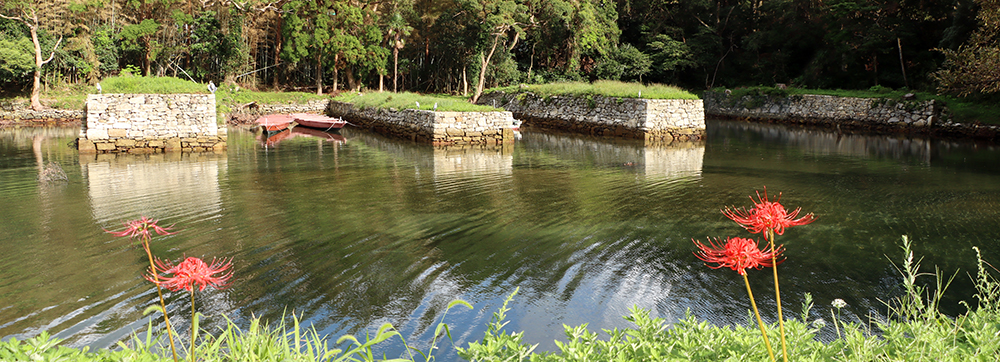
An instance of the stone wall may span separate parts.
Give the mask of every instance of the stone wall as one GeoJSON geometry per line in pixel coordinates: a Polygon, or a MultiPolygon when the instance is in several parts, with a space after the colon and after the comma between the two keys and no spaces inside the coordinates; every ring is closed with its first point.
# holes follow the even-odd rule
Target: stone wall
{"type": "Polygon", "coordinates": [[[350,103],[330,101],[326,113],[333,116],[340,117],[354,124],[372,129],[384,135],[437,145],[493,145],[514,141],[514,135],[511,127],[514,121],[511,112],[442,112],[407,109],[400,111],[381,108],[356,108],[350,103]]]}
{"type": "Polygon", "coordinates": [[[29,121],[46,122],[63,121],[59,123],[75,121],[82,119],[87,115],[83,110],[69,110],[49,108],[37,111],[32,110],[27,104],[15,104],[7,102],[0,106],[0,122],[5,123],[15,123],[29,121]]]}
{"type": "Polygon", "coordinates": [[[226,127],[219,128],[216,121],[215,94],[92,94],[87,97],[86,110],[86,120],[83,124],[77,148],[83,153],[149,153],[179,151],[190,152],[218,151],[226,149],[226,127]]]}
{"type": "Polygon", "coordinates": [[[612,136],[669,142],[675,140],[689,141],[702,139],[705,129],[704,107],[701,100],[672,100],[625,98],[594,96],[590,97],[562,96],[541,97],[529,92],[519,93],[492,92],[481,97],[478,103],[500,107],[512,112],[514,117],[524,122],[524,126],[564,130],[602,136],[612,136]]]}
{"type": "Polygon", "coordinates": [[[784,97],[759,94],[736,97],[722,93],[705,92],[705,109],[708,114],[726,117],[754,119],[780,120],[792,123],[821,124],[859,128],[925,128],[933,126],[947,118],[947,109],[935,100],[898,100],[883,98],[859,98],[818,95],[796,95],[784,97]]]}
{"type": "Polygon", "coordinates": [[[309,113],[324,113],[328,106],[329,100],[324,99],[322,100],[312,100],[302,104],[295,103],[277,104],[259,104],[255,102],[249,103],[232,110],[229,114],[224,116],[228,124],[240,125],[243,124],[251,124],[259,117],[263,115],[272,114],[309,113]]]}

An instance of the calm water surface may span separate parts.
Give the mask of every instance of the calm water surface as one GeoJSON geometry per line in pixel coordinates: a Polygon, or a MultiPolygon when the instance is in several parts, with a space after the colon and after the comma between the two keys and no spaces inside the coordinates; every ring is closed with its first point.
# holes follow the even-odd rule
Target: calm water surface
{"type": "MultiPolygon", "coordinates": [[[[811,292],[817,305],[811,318],[827,317],[834,297],[847,300],[846,318],[859,321],[886,313],[881,301],[900,294],[899,277],[890,261],[901,260],[900,236],[909,235],[928,272],[936,265],[947,275],[959,273],[946,301],[946,312],[961,313],[960,300],[974,301],[967,272],[975,272],[974,246],[981,248],[987,261],[1000,262],[1000,148],[951,141],[843,135],[824,131],[710,120],[706,143],[660,146],[527,131],[514,145],[498,149],[444,149],[389,139],[357,129],[344,129],[341,137],[318,138],[303,134],[268,143],[249,132],[230,130],[230,148],[225,154],[128,156],[78,155],[70,145],[78,129],[0,129],[0,248],[0,337],[24,339],[48,330],[72,346],[106,347],[148,324],[141,311],[155,302],[155,288],[140,277],[148,263],[143,253],[101,229],[121,230],[121,222],[147,214],[179,233],[153,239],[154,254],[174,260],[187,256],[234,258],[235,278],[231,288],[197,294],[198,310],[207,316],[207,329],[221,326],[223,314],[245,327],[253,315],[275,322],[293,311],[325,335],[363,334],[391,321],[411,344],[425,350],[448,302],[462,298],[475,306],[475,310],[453,309],[446,315],[456,346],[480,339],[494,310],[518,287],[508,328],[525,331],[525,340],[544,350],[556,349],[552,339],[563,338],[563,325],[589,324],[591,330],[630,326],[622,317],[635,305],[673,323],[687,312],[720,325],[748,322],[745,288],[735,271],[709,269],[693,256],[692,238],[750,235],[718,212],[724,205],[750,206],[748,196],[765,186],[772,195],[782,192],[781,203],[817,214],[814,224],[789,229],[777,240],[787,245],[787,260],[780,268],[787,316],[797,316],[803,293],[811,292]],[[39,182],[39,176],[51,164],[65,171],[67,182],[39,182]]],[[[749,273],[766,319],[775,319],[769,271],[749,273]]],[[[190,315],[187,294],[170,293],[168,308],[182,331],[190,315]]],[[[382,348],[391,357],[403,351],[395,340],[382,348]]],[[[456,360],[446,339],[438,358],[456,360]]]]}

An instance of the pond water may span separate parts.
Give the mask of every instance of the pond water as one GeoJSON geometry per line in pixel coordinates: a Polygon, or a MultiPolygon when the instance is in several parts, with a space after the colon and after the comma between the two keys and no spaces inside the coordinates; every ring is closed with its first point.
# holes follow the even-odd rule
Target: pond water
{"type": "MultiPolygon", "coordinates": [[[[200,292],[196,301],[209,329],[222,325],[224,315],[245,327],[253,315],[275,322],[291,312],[330,336],[371,332],[386,321],[395,325],[410,344],[425,351],[449,301],[468,300],[476,309],[455,308],[446,314],[454,342],[442,341],[438,359],[457,360],[450,347],[481,339],[494,310],[518,287],[507,325],[541,350],[556,350],[553,339],[563,338],[563,325],[589,324],[591,330],[631,326],[622,317],[635,305],[671,322],[690,314],[720,325],[748,322],[745,287],[735,271],[710,269],[693,256],[692,238],[751,236],[719,212],[725,206],[751,206],[748,196],[765,186],[787,206],[816,214],[815,223],[788,229],[778,240],[786,245],[786,262],[779,268],[787,317],[798,316],[804,293],[811,293],[816,303],[812,318],[828,317],[832,299],[846,299],[845,319],[860,321],[886,314],[882,301],[900,294],[900,278],[892,263],[901,261],[900,237],[908,234],[926,270],[958,275],[947,294],[945,311],[953,315],[964,311],[958,301],[974,302],[968,274],[976,271],[975,245],[996,265],[1000,259],[1000,149],[990,145],[886,136],[863,136],[781,126],[710,120],[705,143],[659,146],[526,130],[515,144],[497,149],[446,149],[389,139],[359,129],[345,128],[337,138],[299,134],[267,142],[246,131],[230,129],[229,150],[224,154],[119,156],[80,155],[70,146],[78,129],[0,129],[0,197],[4,202],[0,227],[0,337],[25,339],[46,330],[74,346],[107,347],[148,325],[142,311],[156,300],[155,288],[140,276],[148,265],[143,252],[101,230],[122,230],[121,223],[145,214],[175,228],[176,235],[154,237],[152,248],[156,256],[176,260],[185,256],[234,258],[235,278],[229,289],[200,292]],[[39,173],[61,168],[67,181],[39,181],[39,173]]],[[[775,321],[770,271],[749,272],[764,319],[775,321]]],[[[182,332],[190,315],[187,293],[168,293],[168,308],[182,332]]],[[[403,351],[396,339],[379,349],[391,357],[403,351]]]]}

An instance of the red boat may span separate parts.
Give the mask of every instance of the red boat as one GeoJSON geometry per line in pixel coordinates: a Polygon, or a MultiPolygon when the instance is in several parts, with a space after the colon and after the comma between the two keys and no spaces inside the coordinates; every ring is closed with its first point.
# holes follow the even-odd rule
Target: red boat
{"type": "Polygon", "coordinates": [[[258,137],[258,139],[262,145],[266,148],[273,148],[277,146],[277,144],[283,140],[292,136],[292,131],[286,128],[286,129],[276,132],[262,132],[258,137]]]}
{"type": "Polygon", "coordinates": [[[325,132],[321,130],[311,128],[301,127],[295,127],[292,129],[292,133],[297,136],[300,135],[307,137],[319,138],[332,143],[346,143],[346,138],[340,134],[334,133],[325,132]]]}
{"type": "Polygon", "coordinates": [[[262,127],[265,131],[274,132],[286,129],[294,119],[291,115],[281,114],[271,114],[269,115],[261,116],[254,122],[262,127]]]}
{"type": "Polygon", "coordinates": [[[340,118],[339,118],[316,114],[304,113],[293,113],[291,116],[297,124],[306,127],[325,130],[338,130],[346,125],[348,123],[340,118]]]}

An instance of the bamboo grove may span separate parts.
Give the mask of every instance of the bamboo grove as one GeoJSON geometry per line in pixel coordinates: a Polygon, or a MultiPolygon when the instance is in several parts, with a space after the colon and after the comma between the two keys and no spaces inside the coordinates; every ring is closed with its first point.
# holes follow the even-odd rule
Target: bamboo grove
{"type": "Polygon", "coordinates": [[[558,81],[607,79],[676,84],[690,89],[783,84],[816,88],[866,89],[876,87],[936,90],[964,95],[993,93],[1000,89],[998,27],[999,0],[415,0],[0,0],[0,82],[8,95],[30,90],[35,75],[44,87],[98,83],[104,77],[126,73],[235,84],[251,89],[296,90],[325,93],[341,90],[375,90],[449,93],[475,96],[486,87],[558,81]]]}

